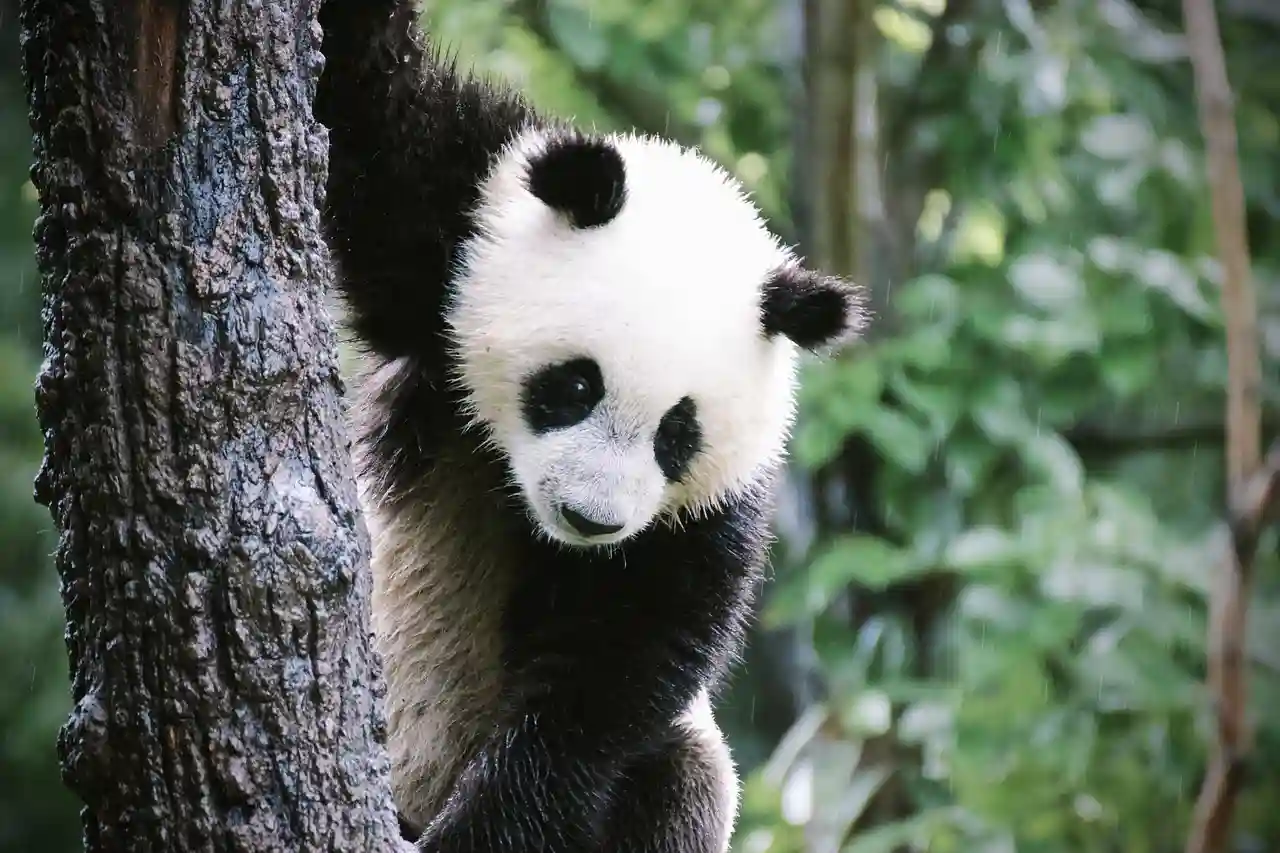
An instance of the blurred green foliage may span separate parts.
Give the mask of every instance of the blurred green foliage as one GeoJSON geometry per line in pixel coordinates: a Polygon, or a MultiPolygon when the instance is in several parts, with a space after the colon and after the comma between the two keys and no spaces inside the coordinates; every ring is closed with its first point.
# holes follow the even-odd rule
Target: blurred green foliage
{"type": "MultiPolygon", "coordinates": [[[[914,259],[908,280],[879,283],[892,333],[806,369],[793,459],[817,506],[855,489],[875,510],[872,524],[826,508],[812,541],[783,543],[764,603],[763,626],[802,637],[824,696],[779,740],[754,728],[749,712],[725,721],[748,776],[736,850],[746,853],[906,850],[1158,853],[1182,848],[1213,722],[1203,680],[1207,591],[1222,547],[1222,425],[1225,361],[1214,244],[1190,74],[1178,36],[1177,2],[969,2],[951,33],[973,47],[971,67],[930,80],[916,77],[944,0],[903,2],[876,9],[878,102],[883,123],[908,122],[904,139],[941,165],[919,221],[886,225],[914,259]],[[910,114],[911,93],[923,86],[948,92],[947,112],[910,114]]],[[[804,241],[790,203],[797,106],[788,86],[797,64],[799,0],[433,0],[424,18],[437,39],[457,50],[463,63],[524,88],[541,108],[603,128],[665,132],[701,146],[748,183],[785,238],[804,241]]],[[[31,255],[27,125],[15,68],[5,67],[0,82],[0,542],[0,680],[0,781],[0,832],[0,849],[70,851],[79,844],[74,805],[58,784],[53,739],[66,711],[66,669],[46,513],[29,500],[40,444],[31,411],[31,383],[38,357],[38,304],[31,255]]],[[[1280,21],[1248,18],[1227,6],[1223,20],[1238,117],[1267,368],[1264,400],[1273,429],[1280,393],[1275,367],[1280,340],[1280,68],[1273,59],[1280,21]]],[[[1248,648],[1257,749],[1237,823],[1238,851],[1275,849],[1280,832],[1280,583],[1274,538],[1266,539],[1258,573],[1248,648]]],[[[747,670],[735,685],[734,707],[749,707],[768,686],[747,670]]]]}
{"type": "MultiPolygon", "coordinates": [[[[0,715],[0,851],[48,850],[54,853],[79,849],[80,833],[75,800],[61,785],[56,754],[56,736],[69,708],[67,660],[62,641],[63,623],[56,576],[50,557],[54,543],[49,513],[32,499],[32,483],[43,447],[33,408],[33,382],[40,359],[39,282],[30,238],[37,205],[28,178],[31,147],[25,103],[12,43],[0,46],[0,545],[0,715]]],[[[16,29],[0,7],[0,40],[16,39],[16,29]]]]}

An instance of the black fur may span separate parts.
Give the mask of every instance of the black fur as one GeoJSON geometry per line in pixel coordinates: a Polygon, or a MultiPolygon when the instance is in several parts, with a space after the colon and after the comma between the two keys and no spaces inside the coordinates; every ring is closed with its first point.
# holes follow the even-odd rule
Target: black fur
{"type": "Polygon", "coordinates": [[[641,850],[647,853],[691,853],[698,849],[687,840],[714,836],[721,828],[716,824],[724,819],[707,793],[715,788],[715,780],[706,776],[706,763],[699,750],[677,732],[664,746],[632,765],[617,794],[618,807],[613,811],[602,850],[641,850]]]}
{"type": "Polygon", "coordinates": [[[535,117],[521,97],[459,74],[454,61],[423,45],[416,23],[417,11],[409,0],[328,0],[319,11],[327,63],[313,104],[316,117],[329,128],[330,158],[325,217],[329,240],[340,267],[339,286],[350,311],[353,330],[362,344],[385,356],[416,355],[427,368],[444,366],[443,307],[455,253],[475,228],[471,211],[479,196],[478,186],[504,145],[535,117]]]}
{"type": "Polygon", "coordinates": [[[529,163],[527,177],[530,192],[551,208],[564,214],[573,226],[579,228],[592,228],[611,222],[622,209],[627,194],[625,168],[621,155],[607,140],[586,137],[576,133],[569,133],[554,140],[529,163]]]}
{"type": "MultiPolygon", "coordinates": [[[[699,747],[672,722],[704,684],[716,684],[739,648],[760,562],[764,505],[744,499],[710,518],[692,523],[681,534],[660,526],[615,552],[567,550],[535,539],[528,528],[508,540],[522,542],[522,580],[506,604],[504,665],[515,710],[511,727],[499,732],[469,766],[449,803],[424,834],[421,849],[435,851],[560,851],[570,853],[709,853],[707,830],[724,817],[714,812],[716,781],[695,757],[699,747]],[[687,797],[671,798],[674,790],[690,791],[687,797]]],[[[517,506],[494,507],[495,516],[517,525],[517,506]]]]}
{"type": "Polygon", "coordinates": [[[696,403],[687,395],[665,413],[659,424],[655,437],[655,459],[669,481],[676,482],[682,477],[701,448],[701,427],[698,421],[696,403]]]}
{"type": "MultiPolygon", "coordinates": [[[[490,509],[467,521],[517,559],[517,587],[504,602],[502,693],[507,722],[471,760],[444,808],[423,831],[418,849],[446,853],[706,853],[716,821],[714,779],[691,736],[672,722],[703,687],[714,687],[739,651],[766,545],[769,483],[700,519],[685,519],[679,532],[661,523],[612,550],[571,550],[539,538],[518,497],[510,493],[505,461],[474,432],[466,432],[458,398],[446,382],[452,366],[443,331],[454,255],[476,229],[471,214],[480,183],[505,144],[530,122],[542,122],[519,98],[466,78],[420,43],[412,0],[328,0],[320,11],[327,61],[315,102],[316,116],[330,128],[330,169],[326,223],[355,333],[381,360],[404,359],[382,393],[388,417],[356,438],[369,450],[362,476],[388,483],[399,500],[412,500],[436,482],[465,480],[472,500],[490,509]],[[466,478],[441,472],[465,459],[466,478]]],[[[542,190],[583,227],[623,202],[618,192],[606,193],[609,155],[596,151],[599,178],[588,200],[566,191],[553,171],[568,166],[545,163],[542,190]]]]}
{"type": "Polygon", "coordinates": [[[559,364],[550,365],[527,379],[522,390],[522,405],[523,415],[531,431],[538,433],[574,425],[588,417],[605,394],[604,379],[599,365],[591,358],[575,358],[559,364]]]}
{"type": "Polygon", "coordinates": [[[403,840],[415,842],[421,837],[421,828],[414,825],[402,815],[398,815],[399,830],[403,840]]]}
{"type": "MultiPolygon", "coordinates": [[[[444,853],[510,853],[551,850],[567,853],[709,853],[708,840],[722,818],[713,808],[716,780],[696,757],[699,746],[671,722],[703,685],[717,686],[740,650],[766,547],[769,483],[758,494],[744,495],[702,520],[686,519],[682,531],[659,525],[612,550],[571,550],[538,538],[517,497],[505,489],[506,463],[476,437],[461,435],[461,417],[454,413],[456,431],[433,448],[441,458],[471,460],[471,493],[465,502],[488,501],[491,511],[473,518],[487,539],[518,550],[520,582],[504,604],[505,691],[512,707],[512,723],[476,755],[444,810],[423,834],[419,849],[444,853]]],[[[443,401],[408,369],[387,393],[393,409],[385,431],[357,437],[375,449],[365,476],[388,477],[405,493],[433,480],[432,462],[420,452],[412,424],[443,401]]]]}
{"type": "Polygon", "coordinates": [[[862,325],[862,293],[856,286],[844,280],[798,267],[788,267],[778,271],[764,286],[762,301],[762,322],[766,335],[783,334],[805,349],[817,349],[859,331],[862,325]]]}

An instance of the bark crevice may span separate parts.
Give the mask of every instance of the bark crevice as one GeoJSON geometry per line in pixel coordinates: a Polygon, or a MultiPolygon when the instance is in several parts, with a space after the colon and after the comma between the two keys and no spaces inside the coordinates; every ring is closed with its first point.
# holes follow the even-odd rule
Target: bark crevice
{"type": "Polygon", "coordinates": [[[42,203],[35,234],[42,277],[46,350],[36,396],[47,452],[36,486],[60,533],[56,562],[62,581],[75,707],[58,740],[66,781],[84,802],[83,818],[89,851],[388,851],[401,846],[390,790],[378,664],[369,639],[367,535],[360,518],[345,432],[335,336],[324,303],[332,275],[319,224],[327,171],[327,135],[310,110],[321,62],[316,0],[28,0],[22,5],[23,51],[36,154],[32,175],[42,203]]]}

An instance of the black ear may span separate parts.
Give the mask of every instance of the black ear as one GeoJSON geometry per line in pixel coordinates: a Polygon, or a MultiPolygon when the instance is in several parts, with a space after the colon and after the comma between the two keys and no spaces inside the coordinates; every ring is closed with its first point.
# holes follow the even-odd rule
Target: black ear
{"type": "Polygon", "coordinates": [[[840,278],[821,274],[796,266],[789,266],[776,271],[764,286],[762,300],[762,323],[766,335],[784,335],[803,348],[812,350],[854,336],[865,327],[867,320],[863,291],[859,286],[840,278]]]}
{"type": "Polygon", "coordinates": [[[565,215],[575,228],[590,228],[607,224],[620,212],[627,195],[625,168],[622,156],[614,146],[604,139],[590,138],[577,134],[569,134],[552,139],[541,152],[531,157],[527,170],[527,185],[531,193],[551,208],[565,215]]]}

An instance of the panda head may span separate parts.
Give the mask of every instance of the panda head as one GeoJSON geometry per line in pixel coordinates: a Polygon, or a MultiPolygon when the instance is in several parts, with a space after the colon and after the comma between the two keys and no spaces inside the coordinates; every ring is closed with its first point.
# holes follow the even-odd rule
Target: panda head
{"type": "Polygon", "coordinates": [[[477,236],[463,247],[448,317],[460,385],[472,421],[504,457],[529,513],[543,534],[566,545],[587,547],[617,543],[684,509],[697,513],[752,485],[780,461],[793,417],[797,349],[816,349],[857,333],[864,321],[859,290],[847,282],[808,270],[769,232],[758,211],[731,176],[698,153],[659,139],[634,136],[592,137],[532,129],[508,148],[484,183],[475,216],[477,236]]]}

